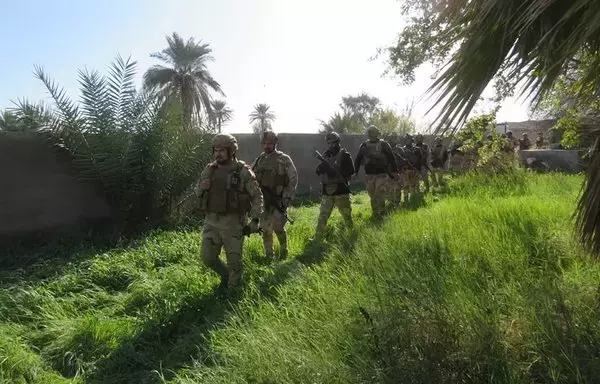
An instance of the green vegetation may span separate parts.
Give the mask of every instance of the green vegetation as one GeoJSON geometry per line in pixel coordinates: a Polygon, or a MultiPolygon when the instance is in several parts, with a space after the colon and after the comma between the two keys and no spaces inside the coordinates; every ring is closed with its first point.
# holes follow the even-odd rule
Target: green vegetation
{"type": "Polygon", "coordinates": [[[372,125],[376,125],[383,134],[399,133],[401,134],[414,132],[416,128],[415,122],[412,116],[412,111],[413,105],[408,105],[399,115],[394,109],[387,107],[383,107],[381,101],[377,98],[364,92],[355,96],[349,95],[342,98],[342,103],[340,104],[341,112],[336,112],[326,121],[321,121],[320,131],[325,132],[352,133],[364,133],[367,126],[372,125]]]}
{"type": "Polygon", "coordinates": [[[261,133],[272,129],[272,124],[276,118],[275,114],[270,109],[269,105],[265,103],[259,103],[254,106],[254,110],[249,114],[249,121],[255,134],[261,133]]]}
{"type": "Polygon", "coordinates": [[[490,82],[495,80],[496,103],[513,94],[518,83],[521,95],[528,95],[536,104],[549,98],[551,107],[554,99],[560,103],[566,118],[558,127],[566,132],[563,145],[575,145],[582,141],[592,143],[583,190],[576,208],[576,226],[581,244],[596,255],[600,255],[600,181],[600,133],[595,122],[586,128],[587,138],[579,137],[585,117],[598,121],[598,99],[600,87],[600,9],[594,0],[552,2],[537,0],[493,0],[479,1],[451,0],[441,6],[437,0],[405,0],[403,4],[403,14],[407,20],[397,39],[397,43],[379,51],[386,56],[390,71],[397,75],[406,83],[413,83],[415,70],[424,63],[433,63],[441,69],[429,90],[437,93],[437,100],[442,107],[437,119],[439,130],[457,131],[463,124],[452,125],[466,120],[490,82]],[[563,101],[572,102],[564,106],[563,101]]]}
{"type": "Polygon", "coordinates": [[[192,225],[175,231],[154,231],[143,238],[112,249],[54,244],[22,255],[15,251],[2,259],[0,278],[0,382],[68,383],[73,382],[275,383],[284,382],[393,382],[401,378],[407,382],[592,382],[600,376],[599,265],[573,241],[571,219],[582,177],[557,174],[534,175],[518,172],[492,176],[469,174],[452,180],[445,195],[429,195],[423,207],[392,213],[381,225],[370,223],[367,195],[353,195],[356,236],[345,236],[338,212],[334,212],[326,243],[309,243],[318,212],[317,206],[290,209],[296,223],[290,227],[290,259],[271,266],[263,259],[261,237],[253,236],[245,245],[246,280],[244,293],[230,302],[213,296],[218,279],[199,262],[200,228],[192,225]]]}

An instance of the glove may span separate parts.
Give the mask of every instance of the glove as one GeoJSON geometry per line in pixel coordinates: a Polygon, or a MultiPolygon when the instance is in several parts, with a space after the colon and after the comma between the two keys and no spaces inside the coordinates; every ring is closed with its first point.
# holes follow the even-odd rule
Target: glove
{"type": "Polygon", "coordinates": [[[289,198],[283,198],[282,201],[282,206],[284,209],[288,207],[290,205],[291,199],[289,198]]]}

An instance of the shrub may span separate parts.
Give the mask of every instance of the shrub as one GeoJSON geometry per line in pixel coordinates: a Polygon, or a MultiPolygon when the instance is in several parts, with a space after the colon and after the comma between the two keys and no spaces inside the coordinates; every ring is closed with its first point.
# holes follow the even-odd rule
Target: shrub
{"type": "Polygon", "coordinates": [[[52,144],[65,150],[71,155],[76,172],[81,179],[99,184],[113,210],[116,225],[119,232],[139,230],[163,221],[168,215],[174,199],[185,191],[208,161],[210,157],[209,138],[199,130],[184,128],[181,105],[173,100],[160,100],[153,94],[144,91],[138,92],[134,84],[135,62],[117,57],[107,76],[102,76],[96,71],[79,71],[81,98],[78,106],[63,91],[41,68],[36,67],[36,76],[44,83],[54,102],[51,118],[39,131],[48,135],[52,144]]]}

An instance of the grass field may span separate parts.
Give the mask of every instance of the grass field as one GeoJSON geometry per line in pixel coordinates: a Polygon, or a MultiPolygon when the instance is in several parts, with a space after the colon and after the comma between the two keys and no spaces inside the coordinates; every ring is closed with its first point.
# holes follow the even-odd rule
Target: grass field
{"type": "Polygon", "coordinates": [[[56,243],[43,248],[5,255],[0,264],[0,383],[370,383],[374,382],[447,383],[595,383],[600,376],[600,263],[582,252],[573,239],[571,218],[581,181],[581,176],[519,174],[492,178],[472,175],[453,180],[447,192],[428,196],[423,207],[393,212],[380,224],[371,223],[368,198],[363,192],[352,197],[357,228],[352,235],[344,232],[338,212],[333,213],[325,242],[311,243],[319,206],[294,208],[289,212],[296,222],[289,227],[290,259],[272,265],[262,257],[262,241],[257,235],[247,240],[245,253],[246,278],[244,294],[228,302],[213,295],[218,279],[200,264],[200,229],[192,226],[175,231],[159,231],[116,249],[56,243]]]}

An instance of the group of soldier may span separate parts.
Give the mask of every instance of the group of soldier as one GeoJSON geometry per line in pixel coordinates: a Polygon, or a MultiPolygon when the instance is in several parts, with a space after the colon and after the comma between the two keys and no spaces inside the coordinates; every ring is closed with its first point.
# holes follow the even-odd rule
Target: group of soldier
{"type": "MultiPolygon", "coordinates": [[[[254,233],[262,233],[263,244],[266,257],[276,261],[273,239],[274,232],[279,242],[279,259],[285,259],[288,254],[288,243],[285,225],[288,220],[287,210],[295,194],[299,175],[291,158],[277,148],[278,135],[271,131],[266,131],[261,136],[262,152],[250,166],[237,158],[238,146],[236,138],[229,134],[216,134],[212,142],[212,153],[214,161],[206,166],[195,189],[205,215],[201,252],[203,262],[221,277],[220,290],[235,290],[240,284],[243,274],[242,250],[245,236],[254,233]],[[219,258],[222,247],[226,250],[227,266],[219,258]]],[[[447,151],[439,138],[435,139],[431,150],[423,141],[423,137],[406,135],[403,144],[397,143],[392,147],[389,142],[381,138],[378,128],[371,125],[367,130],[368,139],[362,143],[354,160],[349,151],[341,146],[341,138],[337,133],[331,132],[324,135],[329,148],[322,154],[316,152],[320,162],[315,172],[322,178],[322,196],[319,217],[315,233],[315,240],[321,236],[334,207],[339,209],[348,230],[353,228],[352,209],[350,199],[350,179],[356,179],[362,165],[366,175],[366,184],[374,219],[380,219],[386,210],[386,199],[396,205],[400,204],[403,190],[405,203],[419,192],[419,181],[424,180],[426,190],[430,187],[426,171],[432,171],[434,185],[442,182],[441,172],[447,159],[447,151]]]]}

